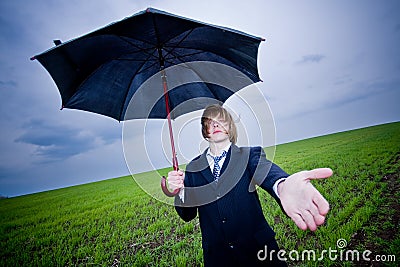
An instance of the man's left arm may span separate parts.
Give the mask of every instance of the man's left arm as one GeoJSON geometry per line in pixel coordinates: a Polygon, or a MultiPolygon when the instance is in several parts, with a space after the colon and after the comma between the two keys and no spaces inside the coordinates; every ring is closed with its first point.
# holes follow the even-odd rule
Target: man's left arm
{"type": "Polygon", "coordinates": [[[261,147],[252,147],[250,151],[249,168],[252,174],[252,182],[258,185],[265,190],[280,204],[280,200],[278,196],[278,192],[277,188],[279,183],[285,180],[289,175],[277,165],[268,160],[264,151],[261,147]]]}

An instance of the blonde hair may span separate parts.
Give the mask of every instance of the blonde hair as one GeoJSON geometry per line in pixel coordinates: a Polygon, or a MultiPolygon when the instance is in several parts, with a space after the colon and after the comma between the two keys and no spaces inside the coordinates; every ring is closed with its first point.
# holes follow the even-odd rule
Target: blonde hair
{"type": "Polygon", "coordinates": [[[230,141],[234,144],[236,144],[237,140],[237,131],[236,126],[233,119],[231,115],[226,109],[221,106],[217,104],[215,104],[207,106],[203,113],[201,118],[202,132],[202,136],[206,139],[210,138],[209,137],[208,129],[210,120],[212,120],[212,118],[216,118],[220,117],[229,124],[229,129],[228,134],[230,141]]]}

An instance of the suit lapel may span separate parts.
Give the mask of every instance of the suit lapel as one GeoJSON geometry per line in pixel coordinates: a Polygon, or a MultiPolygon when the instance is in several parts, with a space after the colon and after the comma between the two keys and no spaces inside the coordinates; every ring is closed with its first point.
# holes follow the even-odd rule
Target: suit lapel
{"type": "MultiPolygon", "coordinates": [[[[249,159],[249,151],[245,149],[241,149],[235,145],[233,143],[228,151],[225,161],[221,169],[220,179],[218,180],[218,184],[224,184],[228,182],[229,185],[232,181],[235,185],[241,177],[245,170],[249,159]],[[225,180],[230,180],[229,182],[225,180]]],[[[207,148],[200,157],[194,161],[193,161],[191,166],[188,170],[192,172],[200,172],[201,176],[209,183],[215,182],[214,177],[212,173],[206,156],[207,148]]]]}
{"type": "Polygon", "coordinates": [[[232,152],[232,148],[234,145],[232,144],[227,153],[226,156],[225,160],[222,166],[220,171],[220,175],[222,175],[222,174],[225,170],[229,164],[231,157],[232,152]]]}
{"type": "Polygon", "coordinates": [[[214,182],[214,177],[209,166],[208,162],[206,157],[204,157],[205,163],[206,164],[206,168],[201,171],[201,173],[204,179],[209,183],[214,182]]]}
{"type": "Polygon", "coordinates": [[[230,150],[225,161],[221,170],[221,174],[218,183],[218,187],[223,191],[229,191],[236,185],[243,175],[245,173],[249,159],[249,149],[244,148],[240,148],[233,144],[232,143],[230,150]]]}
{"type": "Polygon", "coordinates": [[[202,178],[206,180],[208,184],[209,183],[214,182],[214,178],[210,169],[206,154],[207,152],[207,148],[200,157],[191,162],[190,167],[191,168],[187,169],[188,171],[196,173],[200,173],[202,178]]]}

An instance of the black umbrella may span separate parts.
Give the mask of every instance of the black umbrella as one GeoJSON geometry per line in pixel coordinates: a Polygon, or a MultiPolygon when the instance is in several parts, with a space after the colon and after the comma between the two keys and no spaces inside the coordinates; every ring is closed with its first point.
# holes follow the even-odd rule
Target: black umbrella
{"type": "MultiPolygon", "coordinates": [[[[217,102],[223,103],[234,93],[253,82],[260,81],[257,68],[257,56],[259,44],[264,39],[228,28],[212,25],[185,18],[152,8],[149,8],[132,16],[80,37],[64,43],[58,40],[54,41],[56,46],[30,59],[39,61],[51,75],[59,90],[62,100],[62,108],[80,109],[111,117],[119,121],[133,119],[168,118],[173,158],[173,167],[176,171],[178,167],[172,131],[171,120],[183,114],[205,108],[206,105],[217,102]],[[179,86],[169,89],[166,76],[170,67],[179,65],[186,71],[175,72],[172,77],[168,77],[168,84],[171,79],[192,80],[193,82],[178,82],[179,86]],[[160,86],[150,88],[151,92],[140,90],[141,86],[155,74],[160,76],[160,86]],[[239,72],[242,76],[223,71],[218,67],[204,67],[196,68],[194,62],[212,62],[211,66],[226,66],[239,72]],[[231,87],[227,88],[220,84],[209,82],[203,71],[212,75],[219,75],[221,79],[231,81],[231,87]],[[191,101],[191,105],[180,105],[187,101],[191,101]],[[130,102],[135,98],[134,105],[130,102]]],[[[168,195],[177,194],[168,191],[165,185],[165,179],[162,179],[162,190],[168,195]]]]}

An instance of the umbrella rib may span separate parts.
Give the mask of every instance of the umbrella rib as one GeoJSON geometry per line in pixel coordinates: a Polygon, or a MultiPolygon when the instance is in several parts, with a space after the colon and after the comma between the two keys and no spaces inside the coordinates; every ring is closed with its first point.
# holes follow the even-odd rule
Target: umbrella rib
{"type": "MultiPolygon", "coordinates": [[[[145,71],[152,68],[154,66],[158,63],[158,61],[154,61],[154,63],[145,68],[140,70],[141,71],[136,72],[136,75],[145,71]]],[[[150,61],[142,60],[126,59],[120,59],[118,60],[125,61],[130,61],[143,62],[145,63],[150,61]]],[[[142,67],[144,65],[143,63],[142,67]]]]}
{"type": "MultiPolygon", "coordinates": [[[[173,52],[173,48],[171,51],[168,51],[168,49],[163,48],[166,50],[167,50],[172,57],[171,57],[167,59],[164,60],[173,65],[175,64],[171,61],[169,61],[169,59],[173,59],[173,58],[178,60],[182,63],[186,63],[188,61],[185,61],[181,58],[194,55],[204,53],[206,53],[206,51],[201,51],[189,54],[183,55],[181,56],[173,52]]],[[[192,49],[195,50],[199,50],[197,49],[192,49]]]]}
{"type": "MultiPolygon", "coordinates": [[[[140,53],[142,53],[146,55],[150,55],[152,53],[147,51],[155,50],[154,49],[154,47],[149,47],[151,48],[147,48],[142,50],[133,51],[128,53],[123,54],[126,55],[132,55],[140,53]]],[[[122,59],[120,56],[119,59],[122,59]]]]}
{"type": "MultiPolygon", "coordinates": [[[[151,46],[154,46],[154,44],[145,40],[138,38],[135,35],[135,38],[131,38],[141,42],[151,46]]],[[[116,36],[122,39],[130,44],[134,44],[130,41],[128,40],[131,39],[125,36],[122,36],[118,35],[116,36]]],[[[135,45],[137,47],[140,49],[142,49],[139,46],[135,45]]]]}
{"type": "MultiPolygon", "coordinates": [[[[187,62],[180,58],[198,54],[205,53],[209,52],[209,51],[198,49],[197,48],[185,47],[187,49],[199,50],[199,52],[196,52],[192,54],[189,54],[181,56],[178,55],[173,53],[172,49],[170,52],[170,54],[171,54],[177,59],[181,62],[183,63],[187,62]]],[[[236,66],[238,66],[238,64],[219,54],[215,52],[211,52],[226,60],[230,62],[236,66]]],[[[247,72],[248,73],[244,75],[248,76],[251,80],[253,78],[250,78],[251,74],[252,73],[247,72]]],[[[174,64],[173,62],[169,61],[167,60],[169,59],[165,59],[165,61],[169,62],[170,64],[174,64]]],[[[245,69],[240,69],[240,71],[244,73],[245,69]]]]}
{"type": "MultiPolygon", "coordinates": [[[[164,42],[165,43],[161,44],[158,28],[157,28],[155,16],[153,15],[152,19],[154,28],[155,30],[158,47],[156,48],[160,48],[165,50],[166,51],[167,51],[166,55],[162,56],[161,54],[162,58],[159,58],[160,63],[160,67],[162,65],[164,65],[163,62],[165,63],[166,59],[167,56],[172,53],[175,48],[179,47],[180,44],[193,32],[194,28],[190,29],[174,46],[171,45],[172,50],[168,51],[169,50],[164,48],[166,48],[165,44],[166,44],[172,39],[176,37],[177,36],[172,37],[164,42]]],[[[183,63],[184,63],[181,59],[180,61],[183,63]]]]}
{"type": "MultiPolygon", "coordinates": [[[[180,57],[176,55],[171,51],[171,54],[176,56],[174,57],[183,63],[181,66],[185,67],[189,69],[195,73],[196,73],[196,74],[200,79],[200,80],[204,81],[204,80],[201,76],[195,69],[184,66],[186,65],[184,64],[188,62],[186,62],[181,59],[180,58],[180,57]]],[[[215,99],[218,99],[217,95],[210,89],[210,87],[206,86],[211,90],[209,90],[212,95],[213,95],[215,99]]],[[[197,53],[199,53],[206,52],[204,51],[200,52],[197,53]]],[[[168,62],[172,64],[174,63],[172,62],[168,62]]],[[[206,81],[205,84],[207,84],[206,81]]]]}
{"type": "MultiPolygon", "coordinates": [[[[173,51],[170,51],[170,54],[174,56],[174,58],[178,60],[185,65],[185,63],[187,63],[186,61],[182,60],[180,56],[175,54],[173,51]]],[[[172,65],[175,65],[174,62],[168,61],[166,58],[165,62],[166,61],[172,65]]],[[[192,71],[196,72],[196,73],[200,78],[200,76],[196,71],[192,69],[192,71]]],[[[187,67],[190,69],[192,68],[187,67]]],[[[200,53],[202,52],[197,52],[200,53]]]]}
{"type": "MultiPolygon", "coordinates": [[[[170,65],[175,65],[174,62],[169,60],[170,59],[174,58],[179,60],[181,63],[185,63],[187,62],[183,60],[180,58],[185,57],[192,56],[198,54],[205,53],[205,51],[199,51],[201,52],[197,52],[180,56],[178,56],[172,53],[168,53],[173,56],[167,59],[168,58],[163,59],[165,60],[165,62],[172,64],[170,65]]],[[[143,69],[139,72],[137,73],[143,72],[151,68],[158,63],[155,60],[154,63],[147,67],[143,69]]],[[[125,59],[121,59],[120,60],[133,61],[137,61],[139,62],[143,60],[125,59]]]]}
{"type": "MultiPolygon", "coordinates": [[[[121,39],[130,45],[138,49],[139,50],[132,53],[141,52],[142,52],[150,56],[153,56],[154,58],[158,58],[151,53],[146,50],[152,50],[155,48],[153,47],[145,48],[141,48],[141,47],[135,44],[129,40],[128,40],[122,36],[117,36],[121,39]]],[[[154,46],[154,44],[149,43],[142,40],[138,40],[149,45],[154,46]]],[[[132,54],[131,52],[130,54],[132,54]]],[[[148,61],[148,58],[147,59],[148,61]]]]}
{"type": "Polygon", "coordinates": [[[152,55],[153,54],[149,54],[148,57],[141,65],[131,77],[128,88],[125,93],[123,105],[121,105],[121,107],[119,117],[119,121],[121,121],[121,118],[123,110],[125,105],[126,99],[130,90],[128,89],[130,88],[135,77],[139,72],[140,69],[144,66],[147,61],[152,55]]]}
{"type": "Polygon", "coordinates": [[[141,59],[137,59],[123,58],[116,58],[115,60],[123,61],[138,62],[143,62],[146,60],[141,59]]]}
{"type": "Polygon", "coordinates": [[[178,59],[183,62],[184,61],[180,58],[183,58],[193,56],[199,54],[206,53],[206,51],[203,51],[195,52],[183,55],[179,55],[173,54],[172,50],[169,54],[173,56],[167,59],[164,60],[168,61],[167,60],[175,58],[178,59]]]}
{"type": "Polygon", "coordinates": [[[143,69],[139,72],[135,73],[137,74],[145,71],[151,68],[157,64],[158,62],[155,61],[154,63],[147,67],[143,69]]]}
{"type": "MultiPolygon", "coordinates": [[[[194,28],[190,29],[185,35],[186,36],[183,36],[179,42],[174,45],[176,46],[171,46],[172,50],[170,51],[169,51],[163,46],[164,48],[167,52],[165,56],[164,55],[164,59],[178,47],[179,47],[182,42],[193,32],[194,28]]],[[[168,40],[169,42],[172,38],[168,40]]]]}

